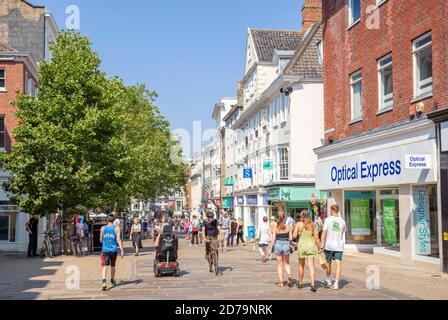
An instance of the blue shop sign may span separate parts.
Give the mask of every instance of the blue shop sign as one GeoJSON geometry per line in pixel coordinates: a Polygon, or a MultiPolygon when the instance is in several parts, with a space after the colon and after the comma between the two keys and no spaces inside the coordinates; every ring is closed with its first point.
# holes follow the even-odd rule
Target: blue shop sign
{"type": "Polygon", "coordinates": [[[253,172],[251,168],[247,168],[243,170],[243,176],[245,179],[249,179],[253,177],[253,172]]]}
{"type": "Polygon", "coordinates": [[[254,196],[246,196],[246,204],[249,205],[257,205],[258,203],[258,196],[256,195],[254,196]]]}

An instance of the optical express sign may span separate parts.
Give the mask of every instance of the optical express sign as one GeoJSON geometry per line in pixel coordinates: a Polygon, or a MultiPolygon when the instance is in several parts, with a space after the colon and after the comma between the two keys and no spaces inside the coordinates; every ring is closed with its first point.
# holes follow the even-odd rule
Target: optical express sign
{"type": "Polygon", "coordinates": [[[432,156],[433,152],[433,145],[425,143],[419,145],[418,151],[424,151],[416,153],[410,153],[409,146],[381,151],[367,153],[348,158],[339,159],[317,163],[317,188],[322,190],[381,185],[390,185],[433,182],[436,181],[434,157],[432,156]]]}

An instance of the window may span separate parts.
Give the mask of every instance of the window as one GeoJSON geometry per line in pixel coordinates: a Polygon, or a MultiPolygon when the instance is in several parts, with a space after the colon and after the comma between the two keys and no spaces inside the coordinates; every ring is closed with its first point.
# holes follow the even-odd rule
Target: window
{"type": "Polygon", "coordinates": [[[352,75],[351,76],[351,121],[357,121],[362,119],[362,75],[361,71],[359,71],[352,75]]]}
{"type": "Polygon", "coordinates": [[[321,66],[323,63],[323,44],[321,40],[317,45],[317,51],[318,61],[321,66]]]}
{"type": "Polygon", "coordinates": [[[9,241],[9,216],[5,216],[4,215],[0,216],[0,241],[9,241]]]}
{"type": "Polygon", "coordinates": [[[388,55],[378,61],[378,70],[379,92],[379,111],[386,110],[393,106],[393,82],[392,55],[388,55]]]}
{"type": "Polygon", "coordinates": [[[0,114],[0,149],[5,149],[6,145],[6,135],[5,120],[5,116],[1,116],[0,114]]]}
{"type": "Polygon", "coordinates": [[[426,95],[431,95],[433,87],[432,70],[432,34],[430,33],[416,39],[413,43],[414,69],[414,96],[418,97],[426,95]]]}
{"type": "Polygon", "coordinates": [[[281,148],[280,150],[279,148],[279,153],[280,179],[283,180],[287,180],[289,177],[289,153],[287,148],[281,148]]]}
{"type": "Polygon", "coordinates": [[[5,90],[6,88],[6,82],[5,69],[0,69],[0,90],[5,90]]]}
{"type": "Polygon", "coordinates": [[[354,24],[360,20],[361,14],[361,9],[360,0],[348,0],[349,16],[349,24],[350,26],[354,24]]]}

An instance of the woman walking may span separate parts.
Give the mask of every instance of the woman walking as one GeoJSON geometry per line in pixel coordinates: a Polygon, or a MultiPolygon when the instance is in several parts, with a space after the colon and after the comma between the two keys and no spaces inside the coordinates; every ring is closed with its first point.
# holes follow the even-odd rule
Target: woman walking
{"type": "Polygon", "coordinates": [[[139,250],[143,248],[141,239],[142,237],[142,226],[140,222],[138,217],[134,217],[134,223],[131,228],[130,236],[130,240],[131,240],[135,249],[135,256],[139,256],[139,250]]]}
{"type": "Polygon", "coordinates": [[[320,244],[319,236],[317,228],[313,222],[308,211],[304,210],[301,214],[300,219],[295,228],[293,235],[294,238],[300,236],[298,244],[298,255],[299,261],[298,272],[299,278],[297,283],[297,287],[302,290],[303,284],[305,268],[305,264],[307,264],[309,270],[311,281],[311,291],[316,292],[317,290],[315,284],[315,271],[314,264],[315,260],[318,256],[318,247],[320,244]]]}
{"type": "Polygon", "coordinates": [[[236,245],[238,248],[240,240],[243,244],[244,247],[245,245],[244,236],[244,223],[242,219],[240,218],[238,218],[238,224],[236,232],[237,234],[237,243],[236,245]]]}
{"type": "Polygon", "coordinates": [[[279,287],[284,287],[283,274],[283,269],[285,269],[287,273],[288,277],[288,286],[292,288],[292,283],[291,270],[289,258],[290,254],[290,243],[292,240],[292,231],[289,226],[285,224],[285,215],[283,211],[279,213],[278,221],[273,233],[273,238],[275,241],[274,249],[274,253],[277,257],[277,265],[279,278],[280,282],[278,284],[279,287]]]}

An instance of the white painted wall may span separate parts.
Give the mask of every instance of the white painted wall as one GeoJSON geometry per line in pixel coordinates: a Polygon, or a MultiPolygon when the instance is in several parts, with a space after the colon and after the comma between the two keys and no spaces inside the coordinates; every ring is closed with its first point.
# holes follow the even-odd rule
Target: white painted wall
{"type": "Polygon", "coordinates": [[[294,91],[291,95],[290,120],[290,173],[291,181],[296,182],[315,182],[315,165],[317,161],[317,157],[313,150],[321,145],[321,141],[324,137],[324,108],[323,83],[307,83],[309,84],[298,85],[294,87],[294,91]],[[306,178],[302,175],[310,175],[306,178]]]}

